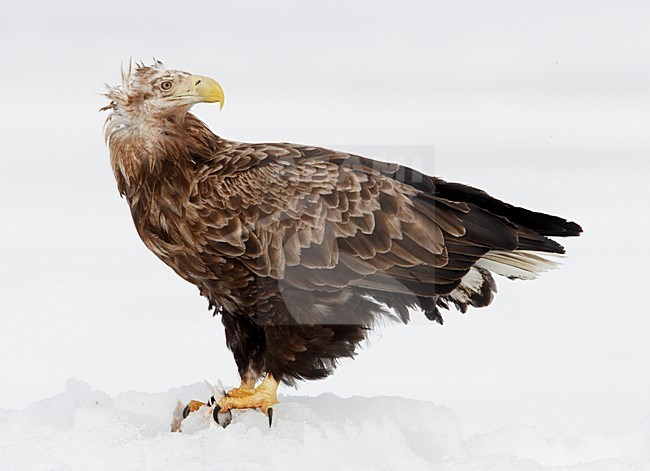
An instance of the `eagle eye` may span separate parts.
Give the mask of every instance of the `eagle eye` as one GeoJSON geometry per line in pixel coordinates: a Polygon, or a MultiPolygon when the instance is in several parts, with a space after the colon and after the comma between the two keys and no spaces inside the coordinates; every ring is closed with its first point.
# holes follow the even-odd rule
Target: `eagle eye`
{"type": "Polygon", "coordinates": [[[173,85],[172,81],[168,81],[170,80],[166,81],[163,81],[160,85],[161,90],[166,91],[172,90],[171,89],[173,85]]]}

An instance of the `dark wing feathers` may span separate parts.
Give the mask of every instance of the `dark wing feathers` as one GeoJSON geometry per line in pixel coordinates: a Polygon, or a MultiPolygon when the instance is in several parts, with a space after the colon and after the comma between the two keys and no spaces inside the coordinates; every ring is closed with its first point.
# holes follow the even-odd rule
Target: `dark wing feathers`
{"type": "Polygon", "coordinates": [[[365,169],[374,169],[385,175],[407,184],[426,194],[433,194],[441,198],[457,202],[472,203],[494,215],[501,216],[513,223],[530,229],[543,236],[577,236],[582,232],[582,228],[574,222],[568,221],[559,217],[537,212],[514,206],[494,198],[484,191],[464,184],[447,182],[439,178],[426,175],[413,169],[395,164],[384,163],[361,157],[354,157],[365,169]]]}
{"type": "Polygon", "coordinates": [[[472,203],[496,215],[502,216],[514,223],[534,231],[543,236],[577,236],[582,232],[582,228],[576,223],[554,216],[528,210],[524,208],[514,206],[492,197],[484,191],[466,185],[455,183],[449,183],[434,177],[437,194],[444,198],[472,203]]]}
{"type": "Polygon", "coordinates": [[[517,231],[507,220],[494,216],[471,203],[453,202],[434,194],[430,178],[409,169],[322,149],[287,145],[232,145],[214,156],[215,161],[199,182],[200,208],[213,207],[208,215],[203,208],[205,246],[227,256],[238,257],[246,267],[259,276],[270,276],[303,289],[317,290],[355,286],[391,292],[413,292],[428,297],[452,289],[476,260],[491,248],[514,249],[517,245],[517,231]],[[418,185],[410,184],[419,179],[418,185]]]}
{"type": "Polygon", "coordinates": [[[205,248],[235,258],[256,275],[272,277],[287,285],[304,290],[334,291],[347,287],[363,288],[375,293],[394,293],[428,298],[451,293],[479,258],[491,250],[525,249],[561,253],[562,247],[544,235],[575,235],[580,227],[561,219],[513,207],[471,187],[447,183],[409,168],[318,148],[283,144],[232,144],[217,154],[198,184],[207,191],[198,206],[212,206],[212,211],[206,215],[205,248]]]}

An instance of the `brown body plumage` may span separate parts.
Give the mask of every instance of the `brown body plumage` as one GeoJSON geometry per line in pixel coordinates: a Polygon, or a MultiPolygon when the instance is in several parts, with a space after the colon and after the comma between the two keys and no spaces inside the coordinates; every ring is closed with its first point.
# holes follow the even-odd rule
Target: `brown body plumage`
{"type": "Polygon", "coordinates": [[[138,233],[148,248],[184,279],[194,284],[222,316],[227,338],[243,380],[256,381],[266,371],[290,384],[297,379],[316,379],[330,374],[338,358],[351,356],[378,317],[392,316],[408,322],[410,308],[420,308],[428,318],[443,323],[439,310],[453,304],[464,312],[468,306],[482,307],[490,303],[495,287],[490,270],[510,277],[531,278],[553,264],[538,253],[563,253],[562,247],[547,236],[575,236],[582,231],[576,223],[508,205],[479,190],[459,184],[451,184],[404,167],[319,148],[288,144],[248,144],[221,139],[188,111],[195,102],[218,100],[171,101],[160,81],[185,81],[190,75],[156,66],[140,67],[125,76],[122,86],[109,90],[112,114],[106,123],[112,164],[120,193],[127,198],[138,233]]]}

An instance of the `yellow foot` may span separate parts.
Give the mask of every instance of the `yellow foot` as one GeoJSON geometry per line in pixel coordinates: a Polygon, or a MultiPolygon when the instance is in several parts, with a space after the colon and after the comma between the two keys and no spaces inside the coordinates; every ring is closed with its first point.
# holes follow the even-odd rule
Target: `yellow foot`
{"type": "Polygon", "coordinates": [[[227,396],[232,397],[244,397],[249,396],[255,393],[255,389],[253,388],[249,389],[247,388],[237,387],[239,388],[234,388],[227,392],[227,396]]]}
{"type": "Polygon", "coordinates": [[[188,417],[190,413],[194,412],[198,410],[203,406],[208,404],[198,401],[191,400],[188,404],[184,406],[182,402],[178,401],[177,406],[172,415],[171,432],[181,432],[181,425],[182,421],[188,417]]]}
{"type": "MultiPolygon", "coordinates": [[[[262,382],[262,383],[249,394],[239,396],[237,395],[226,397],[219,400],[217,404],[220,408],[220,412],[225,412],[231,409],[237,409],[260,408],[264,414],[269,417],[269,427],[272,423],[273,411],[273,406],[278,403],[277,396],[277,390],[279,383],[274,379],[272,375],[268,374],[262,382]]],[[[243,388],[235,388],[240,391],[243,388]]]]}
{"type": "Polygon", "coordinates": [[[205,405],[207,408],[203,414],[211,414],[215,421],[224,428],[230,424],[232,420],[232,416],[230,410],[223,412],[221,412],[219,407],[215,405],[216,401],[213,395],[206,403],[194,400],[190,401],[183,409],[182,403],[179,402],[179,405],[173,415],[172,424],[171,423],[172,432],[181,431],[181,422],[189,416],[189,414],[195,412],[205,405]]]}
{"type": "Polygon", "coordinates": [[[194,412],[198,410],[201,406],[205,405],[205,403],[199,401],[191,400],[185,407],[183,411],[183,418],[185,418],[192,412],[194,412]]]}
{"type": "Polygon", "coordinates": [[[255,393],[255,380],[242,380],[240,385],[238,388],[234,388],[227,392],[227,396],[232,397],[244,397],[249,396],[255,393]]]}

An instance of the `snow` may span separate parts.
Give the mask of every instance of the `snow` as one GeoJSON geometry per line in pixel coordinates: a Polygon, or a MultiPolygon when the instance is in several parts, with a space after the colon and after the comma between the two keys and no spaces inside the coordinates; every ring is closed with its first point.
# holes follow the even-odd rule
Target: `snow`
{"type": "Polygon", "coordinates": [[[200,383],[172,389],[164,393],[126,392],[113,397],[79,380],[71,379],[62,394],[35,403],[21,411],[0,409],[0,470],[60,471],[87,470],[259,470],[268,469],[297,470],[393,470],[524,470],[609,471],[650,469],[650,415],[636,429],[616,432],[591,431],[580,436],[544,437],[532,426],[506,426],[492,432],[461,440],[461,423],[451,409],[428,402],[397,397],[343,398],[328,393],[317,397],[280,396],[281,403],[276,409],[273,428],[269,428],[266,417],[256,411],[237,411],[230,426],[224,430],[199,410],[183,423],[183,433],[171,433],[169,427],[172,412],[179,401],[207,398],[211,391],[207,384],[200,383]]]}

